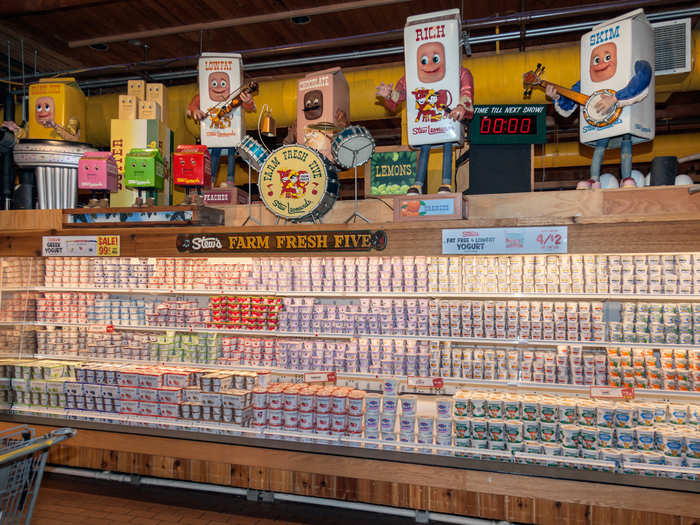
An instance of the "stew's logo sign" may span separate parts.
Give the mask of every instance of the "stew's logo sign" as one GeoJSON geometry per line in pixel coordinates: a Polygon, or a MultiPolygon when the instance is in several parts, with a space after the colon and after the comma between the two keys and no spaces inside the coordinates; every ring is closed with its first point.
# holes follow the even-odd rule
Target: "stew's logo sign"
{"type": "Polygon", "coordinates": [[[385,249],[387,244],[387,234],[383,231],[358,230],[360,231],[300,232],[281,232],[238,234],[182,234],[177,237],[177,248],[179,252],[197,253],[264,252],[309,251],[381,251],[385,249]]]}

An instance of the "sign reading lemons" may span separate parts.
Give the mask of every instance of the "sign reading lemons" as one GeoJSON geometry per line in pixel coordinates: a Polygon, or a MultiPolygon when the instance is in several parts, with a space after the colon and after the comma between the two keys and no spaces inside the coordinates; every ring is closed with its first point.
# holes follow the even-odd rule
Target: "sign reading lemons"
{"type": "Polygon", "coordinates": [[[337,174],[323,157],[312,149],[301,145],[290,145],[281,147],[270,154],[263,165],[258,181],[261,198],[269,210],[279,217],[296,222],[317,219],[332,207],[338,192],[337,174]]]}
{"type": "Polygon", "coordinates": [[[417,153],[405,147],[394,147],[389,148],[383,147],[378,148],[368,163],[365,174],[369,182],[369,187],[364,188],[369,195],[403,195],[415,181],[417,158],[417,153]],[[387,151],[388,148],[395,151],[387,151]]]}

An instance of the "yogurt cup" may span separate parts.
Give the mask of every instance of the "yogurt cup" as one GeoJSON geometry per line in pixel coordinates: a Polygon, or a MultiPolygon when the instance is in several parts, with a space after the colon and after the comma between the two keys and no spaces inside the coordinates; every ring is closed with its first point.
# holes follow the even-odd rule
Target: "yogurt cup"
{"type": "Polygon", "coordinates": [[[542,441],[548,443],[553,443],[558,441],[558,423],[554,422],[544,422],[544,421],[540,423],[540,432],[542,441]]]}
{"type": "Polygon", "coordinates": [[[613,428],[615,425],[615,409],[613,404],[605,402],[603,402],[598,405],[597,414],[597,426],[600,427],[613,428]]]}
{"type": "Polygon", "coordinates": [[[644,451],[653,451],[655,448],[655,432],[653,428],[648,426],[639,426],[635,429],[637,444],[637,449],[644,451]]]}
{"type": "Polygon", "coordinates": [[[487,420],[474,418],[471,421],[471,438],[474,440],[486,440],[488,436],[488,429],[487,420]]]}
{"type": "Polygon", "coordinates": [[[408,416],[416,416],[417,396],[413,395],[404,395],[399,397],[400,404],[401,406],[402,414],[408,416]]]}
{"type": "Polygon", "coordinates": [[[470,418],[462,417],[454,417],[454,432],[456,437],[461,438],[466,438],[471,437],[472,427],[472,422],[470,418]]]}
{"type": "Polygon", "coordinates": [[[503,409],[504,405],[502,399],[498,399],[492,398],[487,401],[487,411],[489,419],[499,419],[503,417],[503,409]]]}
{"type": "Polygon", "coordinates": [[[559,428],[560,428],[560,440],[563,446],[567,448],[578,448],[580,429],[579,425],[567,424],[561,424],[559,428]]]}
{"type": "Polygon", "coordinates": [[[371,413],[378,414],[380,410],[382,403],[380,394],[367,393],[365,397],[365,408],[367,413],[371,413]]]}
{"type": "Polygon", "coordinates": [[[673,404],[668,404],[668,422],[674,425],[684,425],[688,423],[689,417],[689,408],[687,405],[673,404]]]}
{"type": "Polygon", "coordinates": [[[505,442],[505,421],[501,419],[489,419],[487,428],[488,432],[488,438],[490,442],[505,442]]]}
{"type": "Polygon", "coordinates": [[[527,441],[540,441],[540,421],[523,421],[523,438],[527,441]]]}
{"type": "Polygon", "coordinates": [[[634,428],[616,428],[616,447],[623,449],[636,449],[636,434],[634,428]]]}
{"type": "Polygon", "coordinates": [[[553,423],[557,421],[558,415],[558,406],[554,400],[550,399],[542,399],[539,404],[540,422],[553,423]]]}
{"type": "Polygon", "coordinates": [[[438,397],[436,400],[436,414],[437,418],[448,418],[452,416],[453,404],[453,398],[449,397],[438,397]]]}
{"type": "Polygon", "coordinates": [[[518,420],[506,420],[505,425],[505,430],[506,440],[510,443],[521,443],[523,440],[523,423],[518,420]]]}
{"type": "Polygon", "coordinates": [[[396,414],[397,410],[398,402],[398,397],[385,395],[382,399],[382,413],[391,413],[396,414]]]}
{"type": "Polygon", "coordinates": [[[636,411],[634,406],[629,403],[617,403],[615,406],[615,426],[618,428],[623,428],[628,429],[634,427],[636,423],[636,419],[635,415],[636,411]]]}

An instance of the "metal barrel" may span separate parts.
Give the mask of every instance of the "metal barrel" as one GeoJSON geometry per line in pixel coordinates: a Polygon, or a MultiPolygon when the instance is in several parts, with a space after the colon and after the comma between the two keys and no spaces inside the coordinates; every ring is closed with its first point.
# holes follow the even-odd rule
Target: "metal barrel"
{"type": "Polygon", "coordinates": [[[61,186],[61,174],[62,168],[50,168],[52,175],[52,186],[53,190],[52,197],[52,202],[51,209],[57,209],[61,207],[61,195],[62,191],[61,186]]]}
{"type": "Polygon", "coordinates": [[[69,193],[68,208],[75,208],[77,204],[78,190],[77,180],[78,178],[78,168],[68,168],[69,176],[69,186],[70,190],[69,193]]]}
{"type": "Polygon", "coordinates": [[[39,204],[39,209],[47,209],[47,192],[46,181],[45,168],[41,166],[37,166],[35,169],[35,174],[39,204]]]}

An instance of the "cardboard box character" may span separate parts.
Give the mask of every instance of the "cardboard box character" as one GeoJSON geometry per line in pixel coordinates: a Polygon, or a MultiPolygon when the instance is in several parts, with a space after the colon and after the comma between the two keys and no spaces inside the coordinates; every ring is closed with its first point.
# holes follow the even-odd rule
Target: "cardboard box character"
{"type": "Polygon", "coordinates": [[[409,145],[437,144],[463,141],[463,127],[461,122],[450,118],[448,113],[458,105],[460,100],[461,34],[461,25],[458,8],[451,10],[408,17],[404,31],[407,124],[409,145]]]}
{"type": "Polygon", "coordinates": [[[110,152],[87,152],[80,158],[78,166],[78,185],[79,189],[99,190],[106,190],[110,192],[117,191],[118,168],[115,160],[110,152]]]}
{"type": "Polygon", "coordinates": [[[162,190],[164,183],[164,164],[158,148],[134,148],[127,154],[125,164],[125,185],[127,188],[144,189],[151,189],[162,190]]]}
{"type": "Polygon", "coordinates": [[[202,145],[179,145],[173,155],[173,178],[174,184],[184,186],[198,186],[211,187],[212,179],[210,154],[206,146],[202,145]]]}
{"type": "Polygon", "coordinates": [[[140,119],[149,119],[162,120],[162,110],[161,106],[158,101],[153,100],[148,101],[140,101],[138,107],[138,114],[140,119]]]}
{"type": "MultiPolygon", "coordinates": [[[[240,88],[243,81],[242,62],[240,54],[230,53],[203,53],[200,57],[198,66],[199,78],[199,107],[205,113],[216,107],[220,107],[231,100],[233,94],[240,88]]],[[[245,125],[242,107],[238,106],[218,120],[207,117],[200,121],[201,141],[205,146],[220,148],[239,147],[245,132],[245,125]]]]}
{"type": "MultiPolygon", "coordinates": [[[[589,187],[600,179],[600,169],[606,149],[621,147],[621,174],[623,179],[630,177],[632,164],[632,144],[653,140],[655,133],[654,33],[641,8],[596,26],[581,38],[581,79],[571,89],[584,95],[580,107],[580,142],[595,148],[590,171],[591,181],[580,187],[589,187]]],[[[558,94],[555,86],[547,86],[547,95],[554,99],[557,112],[564,116],[570,116],[576,108],[576,102],[558,94]]]]}
{"type": "Polygon", "coordinates": [[[29,86],[29,102],[30,106],[29,119],[29,138],[34,139],[68,140],[76,141],[85,136],[86,108],[85,97],[74,78],[53,78],[51,79],[42,79],[37,83],[29,86]]]}
{"type": "Polygon", "coordinates": [[[442,185],[438,188],[439,193],[452,191],[452,153],[453,143],[463,143],[463,119],[470,119],[473,115],[473,79],[469,70],[461,65],[461,20],[458,9],[443,11],[408,17],[404,28],[405,74],[395,85],[382,83],[377,89],[377,95],[382,103],[391,111],[397,111],[402,102],[406,101],[408,144],[420,148],[415,183],[407,193],[421,193],[426,181],[428,160],[432,144],[443,144],[442,185]]]}
{"type": "Polygon", "coordinates": [[[168,106],[167,101],[167,92],[163,83],[146,83],[146,96],[145,100],[151,102],[157,102],[160,106],[160,110],[161,114],[160,119],[162,122],[167,123],[167,110],[168,106]]]}
{"type": "Polygon", "coordinates": [[[309,74],[298,81],[297,98],[297,126],[296,137],[298,143],[316,149],[328,158],[331,158],[331,141],[333,132],[315,129],[310,126],[326,123],[344,127],[349,119],[349,86],[340,67],[336,67],[326,70],[309,74]]]}
{"type": "Polygon", "coordinates": [[[126,120],[133,120],[138,118],[138,114],[139,100],[135,95],[119,95],[119,111],[118,115],[119,119],[126,120]]]}
{"type": "Polygon", "coordinates": [[[133,79],[128,81],[127,94],[135,97],[141,100],[146,100],[146,84],[144,80],[133,79]]]}

